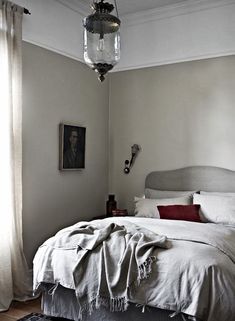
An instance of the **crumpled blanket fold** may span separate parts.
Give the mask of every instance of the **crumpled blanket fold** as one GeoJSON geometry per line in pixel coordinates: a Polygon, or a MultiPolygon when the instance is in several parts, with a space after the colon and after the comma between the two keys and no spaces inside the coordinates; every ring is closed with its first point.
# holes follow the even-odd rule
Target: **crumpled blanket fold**
{"type": "Polygon", "coordinates": [[[94,221],[90,223],[82,222],[60,231],[53,237],[46,241],[38,250],[34,259],[34,289],[38,288],[40,284],[44,283],[58,284],[75,290],[76,295],[79,306],[79,318],[82,319],[84,313],[91,313],[102,305],[113,311],[125,311],[128,306],[128,294],[131,286],[133,291],[138,290],[142,280],[149,278],[151,274],[153,262],[157,260],[155,248],[167,248],[169,245],[165,236],[158,235],[146,229],[140,227],[134,224],[125,222],[125,226],[105,221],[94,221]]]}

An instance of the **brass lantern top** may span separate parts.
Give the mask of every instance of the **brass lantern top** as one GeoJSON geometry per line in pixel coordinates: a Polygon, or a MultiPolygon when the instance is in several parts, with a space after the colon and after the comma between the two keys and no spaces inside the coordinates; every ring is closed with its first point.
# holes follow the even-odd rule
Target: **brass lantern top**
{"type": "Polygon", "coordinates": [[[102,34],[106,34],[116,32],[119,30],[121,22],[119,18],[115,16],[110,14],[113,11],[114,7],[113,5],[107,2],[102,2],[105,0],[101,0],[101,2],[97,3],[93,3],[93,5],[91,6],[94,11],[95,12],[84,19],[84,26],[89,32],[93,33],[102,34]]]}

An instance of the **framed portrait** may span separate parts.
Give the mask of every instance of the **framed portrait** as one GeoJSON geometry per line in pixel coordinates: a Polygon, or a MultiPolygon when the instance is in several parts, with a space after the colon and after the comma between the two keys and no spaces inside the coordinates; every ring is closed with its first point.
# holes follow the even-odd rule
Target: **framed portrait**
{"type": "Polygon", "coordinates": [[[85,149],[86,129],[87,128],[71,124],[63,124],[65,123],[59,125],[59,142],[60,146],[59,169],[62,170],[80,170],[85,168],[85,149]]]}

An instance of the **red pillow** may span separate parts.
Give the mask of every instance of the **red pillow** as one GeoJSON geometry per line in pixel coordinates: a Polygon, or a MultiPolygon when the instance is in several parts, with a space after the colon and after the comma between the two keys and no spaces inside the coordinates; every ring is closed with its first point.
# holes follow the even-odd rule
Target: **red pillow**
{"type": "Polygon", "coordinates": [[[191,221],[197,222],[201,222],[200,216],[199,213],[200,205],[169,205],[167,206],[157,206],[160,216],[161,219],[180,220],[191,221]]]}

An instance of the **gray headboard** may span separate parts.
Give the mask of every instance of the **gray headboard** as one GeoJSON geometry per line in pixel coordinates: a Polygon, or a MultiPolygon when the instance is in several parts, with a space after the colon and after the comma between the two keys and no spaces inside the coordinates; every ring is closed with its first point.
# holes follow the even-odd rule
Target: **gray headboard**
{"type": "Polygon", "coordinates": [[[164,171],[157,171],[149,173],[146,178],[145,183],[145,188],[149,188],[161,190],[173,190],[177,191],[184,190],[197,190],[225,192],[235,192],[235,171],[230,170],[217,167],[205,166],[193,166],[174,170],[164,171]]]}

